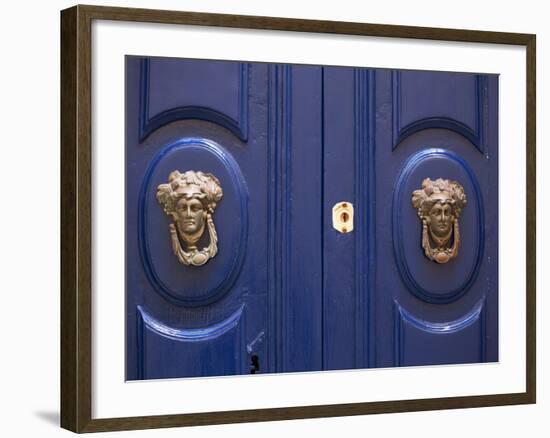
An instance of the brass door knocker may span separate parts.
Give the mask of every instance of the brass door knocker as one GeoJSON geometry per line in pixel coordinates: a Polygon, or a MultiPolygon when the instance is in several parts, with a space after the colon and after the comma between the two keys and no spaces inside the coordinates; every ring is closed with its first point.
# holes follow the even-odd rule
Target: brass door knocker
{"type": "Polygon", "coordinates": [[[212,216],[217,205],[223,195],[219,180],[212,174],[199,171],[187,171],[181,174],[177,169],[169,174],[169,182],[158,186],[156,196],[157,200],[163,207],[165,213],[173,218],[174,222],[169,225],[173,252],[181,263],[185,265],[201,266],[216,255],[218,250],[217,242],[218,242],[217,234],[212,216]],[[204,233],[206,223],[210,237],[210,244],[201,250],[197,248],[197,243],[204,233]],[[187,251],[182,248],[180,239],[187,243],[187,251]]]}
{"type": "Polygon", "coordinates": [[[413,191],[412,200],[413,207],[417,209],[417,213],[422,222],[422,245],[427,258],[438,263],[446,263],[457,256],[460,245],[459,218],[462,211],[466,204],[466,196],[463,188],[458,182],[440,178],[434,181],[427,177],[422,183],[422,189],[413,191]]]}

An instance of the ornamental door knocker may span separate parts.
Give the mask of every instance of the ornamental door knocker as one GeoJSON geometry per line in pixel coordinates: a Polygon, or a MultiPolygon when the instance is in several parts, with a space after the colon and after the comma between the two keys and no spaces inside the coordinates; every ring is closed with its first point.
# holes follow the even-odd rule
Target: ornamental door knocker
{"type": "Polygon", "coordinates": [[[440,178],[434,181],[427,177],[422,183],[422,189],[413,191],[412,200],[413,206],[422,222],[422,247],[427,258],[438,263],[446,263],[457,256],[460,244],[459,219],[461,213],[466,204],[466,196],[463,188],[458,182],[440,178]]]}
{"type": "Polygon", "coordinates": [[[199,171],[187,171],[183,173],[175,170],[169,174],[169,183],[158,185],[156,197],[158,201],[163,207],[165,213],[173,218],[174,223],[170,223],[170,229],[173,252],[181,263],[185,265],[202,266],[218,252],[217,241],[217,235],[212,216],[217,204],[221,199],[223,195],[219,180],[212,174],[199,171]],[[206,223],[210,237],[210,244],[201,250],[197,249],[197,243],[203,234],[206,223]],[[187,245],[187,251],[183,249],[180,243],[181,238],[187,245]]]}

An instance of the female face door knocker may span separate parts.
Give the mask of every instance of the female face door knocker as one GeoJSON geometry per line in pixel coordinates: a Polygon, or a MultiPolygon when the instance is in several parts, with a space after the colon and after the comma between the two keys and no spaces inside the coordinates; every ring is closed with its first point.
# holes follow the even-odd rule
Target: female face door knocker
{"type": "Polygon", "coordinates": [[[463,188],[458,182],[440,178],[434,181],[427,177],[422,183],[422,188],[413,192],[412,199],[413,206],[417,211],[418,215],[422,222],[422,244],[426,257],[438,263],[446,263],[457,256],[460,244],[459,219],[461,213],[466,204],[466,196],[463,188]]]}
{"type": "Polygon", "coordinates": [[[212,174],[199,171],[187,171],[183,173],[175,170],[169,174],[169,183],[158,185],[156,197],[158,201],[163,207],[165,213],[173,218],[170,229],[173,252],[181,263],[185,265],[201,266],[217,254],[217,235],[212,216],[217,204],[221,199],[223,195],[219,180],[212,174]],[[208,228],[210,239],[209,245],[201,250],[197,249],[197,243],[205,231],[205,223],[208,228]],[[180,243],[180,239],[186,243],[187,250],[183,249],[180,243]]]}

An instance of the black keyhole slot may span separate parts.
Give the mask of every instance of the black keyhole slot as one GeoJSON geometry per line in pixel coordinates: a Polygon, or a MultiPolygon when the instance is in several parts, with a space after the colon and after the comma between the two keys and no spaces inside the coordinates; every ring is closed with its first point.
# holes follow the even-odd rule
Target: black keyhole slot
{"type": "Polygon", "coordinates": [[[250,374],[255,374],[259,372],[260,370],[259,359],[258,355],[255,354],[251,356],[251,363],[250,374]]]}
{"type": "Polygon", "coordinates": [[[340,218],[343,223],[347,223],[347,222],[349,219],[349,214],[347,212],[343,212],[340,217],[340,218]]]}

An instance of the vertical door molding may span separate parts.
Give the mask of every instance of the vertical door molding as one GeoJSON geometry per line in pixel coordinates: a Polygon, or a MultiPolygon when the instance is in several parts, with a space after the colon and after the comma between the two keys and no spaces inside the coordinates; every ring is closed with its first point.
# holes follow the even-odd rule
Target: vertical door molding
{"type": "Polygon", "coordinates": [[[291,163],[285,158],[289,156],[290,142],[292,95],[292,67],[287,65],[270,64],[268,68],[268,161],[269,165],[268,184],[268,242],[269,246],[268,259],[269,319],[268,327],[271,333],[269,339],[271,344],[269,362],[272,372],[282,372],[283,368],[285,351],[284,344],[286,337],[284,319],[286,305],[285,298],[288,293],[288,286],[285,280],[285,264],[289,259],[290,245],[287,213],[290,205],[290,192],[289,169],[291,163]]]}
{"type": "Polygon", "coordinates": [[[356,324],[355,344],[356,368],[374,367],[376,354],[375,323],[375,288],[376,266],[375,254],[376,242],[376,199],[375,124],[376,119],[375,106],[375,70],[359,68],[354,70],[355,154],[355,199],[357,215],[357,227],[354,231],[356,242],[355,265],[356,324]]]}

